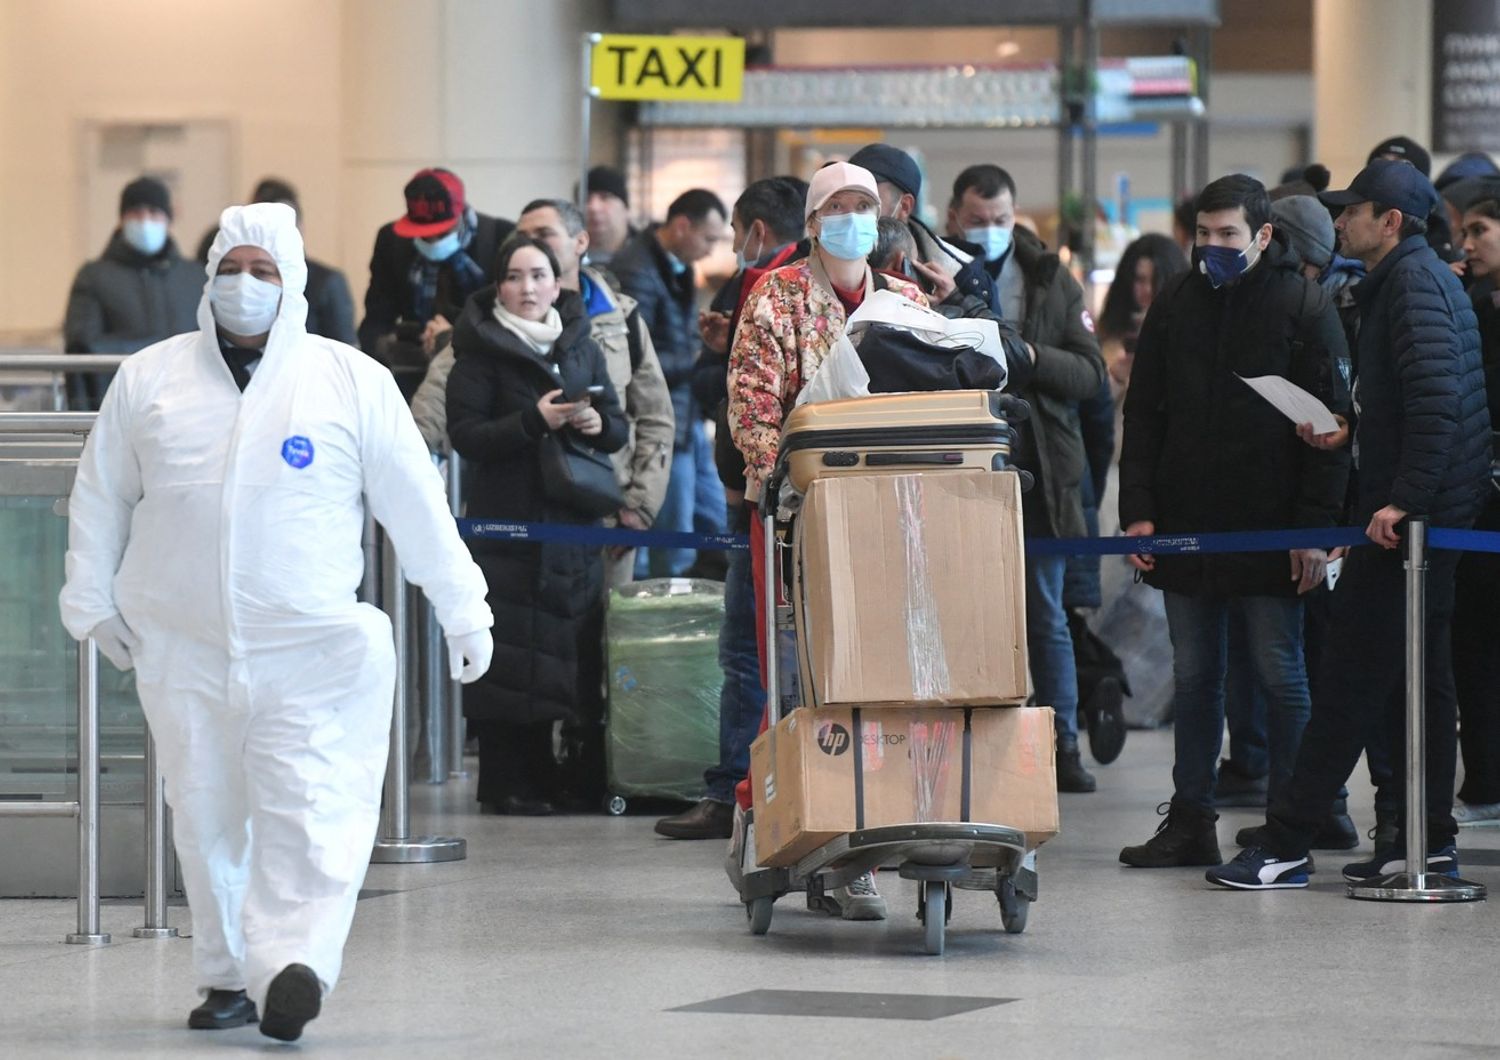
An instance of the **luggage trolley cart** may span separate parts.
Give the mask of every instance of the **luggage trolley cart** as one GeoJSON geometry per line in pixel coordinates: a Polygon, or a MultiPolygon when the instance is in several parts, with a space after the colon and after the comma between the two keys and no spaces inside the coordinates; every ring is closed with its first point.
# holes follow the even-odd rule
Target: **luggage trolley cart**
{"type": "MultiPolygon", "coordinates": [[[[978,468],[1022,474],[1024,490],[1032,476],[1006,467],[1013,434],[1010,424],[1030,415],[1026,402],[992,391],[952,391],[917,394],[885,395],[823,403],[794,411],[784,427],[778,461],[762,495],[765,570],[766,664],[769,723],[773,729],[793,703],[784,703],[780,651],[783,636],[795,636],[792,607],[778,602],[787,567],[796,504],[812,480],[824,474],[897,474],[978,468]],[[781,504],[784,486],[791,505],[781,504]]],[[[777,899],[792,892],[807,892],[810,907],[820,905],[825,894],[878,867],[894,865],[901,877],[919,882],[918,917],[924,925],[926,952],[942,955],[954,888],[995,893],[1005,932],[1022,933],[1039,887],[1035,852],[1027,850],[1025,833],[1005,825],[962,822],[914,823],[863,829],[841,835],[789,867],[763,868],[757,865],[752,809],[747,815],[741,853],[741,897],[753,935],[768,932],[777,899]]]]}

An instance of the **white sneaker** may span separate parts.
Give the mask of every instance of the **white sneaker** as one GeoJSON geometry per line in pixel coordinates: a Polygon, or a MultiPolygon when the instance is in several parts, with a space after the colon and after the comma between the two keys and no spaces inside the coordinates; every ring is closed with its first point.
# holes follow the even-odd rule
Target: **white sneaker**
{"type": "Polygon", "coordinates": [[[847,885],[833,890],[830,895],[838,905],[842,919],[854,921],[877,921],[887,919],[887,907],[885,901],[877,892],[873,870],[857,878],[847,885]]]}
{"type": "Polygon", "coordinates": [[[1467,804],[1455,801],[1453,815],[1459,827],[1470,827],[1486,825],[1500,825],[1500,803],[1488,804],[1467,804]]]}

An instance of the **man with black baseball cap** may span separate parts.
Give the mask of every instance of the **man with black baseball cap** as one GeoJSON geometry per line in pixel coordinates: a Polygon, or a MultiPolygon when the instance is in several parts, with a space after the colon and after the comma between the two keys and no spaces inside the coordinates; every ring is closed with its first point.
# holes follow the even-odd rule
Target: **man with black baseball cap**
{"type": "Polygon", "coordinates": [[[1369,154],[1367,162],[1383,159],[1408,162],[1424,176],[1430,176],[1431,168],[1431,159],[1428,151],[1415,141],[1405,135],[1398,135],[1387,139],[1376,145],[1369,154]]]}
{"type": "MultiPolygon", "coordinates": [[[[1426,218],[1439,203],[1435,187],[1413,164],[1378,158],[1358,174],[1347,190],[1321,193],[1322,202],[1339,211],[1335,224],[1343,254],[1363,261],[1369,273],[1353,292],[1360,311],[1352,436],[1358,491],[1356,517],[1375,546],[1351,550],[1332,602],[1329,643],[1322,649],[1322,675],[1292,777],[1271,804],[1256,843],[1227,864],[1207,871],[1210,883],[1250,890],[1307,886],[1311,836],[1356,764],[1371,725],[1398,731],[1404,684],[1404,574],[1400,548],[1407,519],[1421,516],[1437,527],[1470,527],[1489,489],[1490,425],[1476,316],[1458,280],[1425,241],[1426,218]]],[[[1428,556],[1425,659],[1428,841],[1427,872],[1457,876],[1456,825],[1451,811],[1456,763],[1456,702],[1451,661],[1451,632],[1457,552],[1435,551],[1428,556]]],[[[1358,883],[1405,870],[1404,821],[1393,846],[1378,847],[1372,860],[1344,867],[1344,878],[1358,883]]],[[[1321,436],[1305,424],[1297,429],[1305,442],[1323,450],[1350,442],[1351,426],[1321,436]]],[[[1404,756],[1391,755],[1400,773],[1404,756]]]]}
{"type": "Polygon", "coordinates": [[[849,163],[865,168],[875,176],[880,198],[880,216],[902,221],[909,227],[917,248],[916,257],[910,263],[917,272],[916,279],[936,303],[973,294],[979,297],[996,312],[1000,312],[994,281],[984,268],[984,260],[980,248],[973,246],[960,247],[953,241],[942,239],[917,217],[922,185],[921,169],[909,153],[889,144],[873,143],[861,148],[850,157],[849,163]]]}
{"type": "MultiPolygon", "coordinates": [[[[158,179],[143,175],[122,189],[118,222],[101,257],[80,267],[69,294],[64,325],[65,350],[69,353],[130,354],[174,335],[197,330],[196,314],[205,281],[201,268],[181,255],[170,234],[173,212],[169,188],[158,179]]],[[[70,405],[77,410],[98,410],[113,374],[89,373],[69,378],[70,405]]]]}
{"type": "Polygon", "coordinates": [[[444,168],[428,168],[417,172],[405,187],[406,214],[378,230],[370,266],[371,276],[365,299],[365,314],[358,331],[361,349],[394,370],[403,393],[409,401],[433,356],[451,337],[452,325],[469,294],[494,281],[493,268],[498,247],[514,228],[514,224],[479,213],[466,200],[464,184],[457,175],[444,168]]]}

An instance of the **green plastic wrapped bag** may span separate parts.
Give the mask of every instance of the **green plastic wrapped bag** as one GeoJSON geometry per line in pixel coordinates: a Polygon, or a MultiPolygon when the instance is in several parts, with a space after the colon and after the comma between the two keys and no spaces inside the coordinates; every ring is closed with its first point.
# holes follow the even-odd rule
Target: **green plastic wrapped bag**
{"type": "Polygon", "coordinates": [[[697,801],[704,792],[703,772],[718,761],[719,698],[723,675],[718,664],[718,637],[724,614],[722,583],[683,579],[656,579],[633,583],[611,591],[607,621],[609,700],[606,740],[609,789],[614,812],[624,812],[621,798],[631,796],[697,801]]]}

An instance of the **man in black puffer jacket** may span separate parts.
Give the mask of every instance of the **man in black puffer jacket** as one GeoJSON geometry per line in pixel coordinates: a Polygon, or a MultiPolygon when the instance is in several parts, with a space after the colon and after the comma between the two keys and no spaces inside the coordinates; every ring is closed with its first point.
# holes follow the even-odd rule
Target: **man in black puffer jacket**
{"type": "MultiPolygon", "coordinates": [[[[1348,476],[1347,456],[1304,446],[1293,424],[1238,377],[1278,376],[1294,382],[1340,411],[1347,408],[1347,388],[1339,365],[1347,362],[1347,345],[1335,308],[1273,226],[1267,190],[1250,176],[1232,175],[1213,182],[1197,197],[1195,269],[1164,289],[1153,303],[1140,333],[1125,409],[1119,508],[1125,535],[1336,527],[1348,476]]],[[[1131,558],[1151,586],[1162,590],[1173,647],[1176,694],[1174,792],[1166,825],[1146,844],[1124,848],[1119,859],[1137,868],[1219,864],[1213,804],[1215,768],[1222,742],[1227,627],[1233,614],[1244,623],[1255,679],[1268,707],[1272,794],[1288,781],[1310,706],[1302,645],[1303,595],[1323,582],[1326,553],[1317,549],[1131,558]]]]}
{"type": "MultiPolygon", "coordinates": [[[[1424,220],[1437,205],[1437,193],[1425,177],[1407,163],[1377,160],[1361,171],[1347,191],[1322,193],[1323,202],[1342,211],[1336,221],[1344,254],[1363,260],[1370,272],[1354,292],[1360,308],[1353,448],[1358,480],[1357,516],[1378,548],[1353,549],[1333,600],[1332,634],[1323,654],[1320,689],[1291,780],[1271,803],[1260,843],[1207,874],[1210,882],[1238,889],[1306,887],[1310,837],[1356,763],[1369,725],[1390,724],[1399,716],[1404,676],[1404,571],[1399,547],[1407,518],[1422,517],[1439,527],[1471,526],[1488,488],[1490,429],[1477,320],[1459,281],[1426,243],[1424,220]]],[[[1426,798],[1429,872],[1457,876],[1456,827],[1451,811],[1456,757],[1456,707],[1451,660],[1451,624],[1458,553],[1437,550],[1429,555],[1426,595],[1426,798]]],[[[1357,882],[1404,870],[1404,820],[1394,848],[1377,849],[1373,860],[1344,867],[1344,878],[1357,882]]],[[[1322,450],[1340,447],[1350,439],[1347,425],[1330,435],[1315,435],[1303,424],[1303,439],[1322,450]]],[[[1393,754],[1399,772],[1404,758],[1393,754]]]]}

